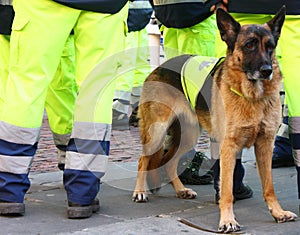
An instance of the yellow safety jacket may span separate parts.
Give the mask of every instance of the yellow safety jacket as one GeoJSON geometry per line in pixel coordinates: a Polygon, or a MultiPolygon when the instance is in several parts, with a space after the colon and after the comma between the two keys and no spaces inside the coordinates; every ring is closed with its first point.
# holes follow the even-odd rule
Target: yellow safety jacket
{"type": "Polygon", "coordinates": [[[223,58],[220,59],[215,57],[199,56],[192,56],[191,58],[186,61],[182,68],[181,73],[181,81],[185,95],[190,102],[192,108],[195,108],[196,104],[197,97],[203,86],[207,78],[208,80],[210,76],[209,76],[219,63],[219,62],[223,61],[223,58]]]}

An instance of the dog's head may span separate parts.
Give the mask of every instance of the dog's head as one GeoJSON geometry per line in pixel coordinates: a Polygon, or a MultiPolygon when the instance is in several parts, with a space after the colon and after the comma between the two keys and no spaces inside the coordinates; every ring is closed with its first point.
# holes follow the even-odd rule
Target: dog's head
{"type": "Polygon", "coordinates": [[[272,62],[275,57],[275,53],[274,53],[285,17],[285,6],[283,6],[277,14],[268,22],[262,25],[245,25],[241,26],[234,18],[225,11],[221,9],[217,9],[217,23],[222,40],[225,41],[228,47],[227,52],[227,56],[234,56],[239,66],[246,75],[249,80],[271,80],[273,71],[272,62]]]}

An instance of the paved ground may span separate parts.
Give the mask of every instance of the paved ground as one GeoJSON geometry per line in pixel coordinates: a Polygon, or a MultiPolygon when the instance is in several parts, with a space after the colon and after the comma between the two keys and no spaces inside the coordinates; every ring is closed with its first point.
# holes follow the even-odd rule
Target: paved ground
{"type": "MultiPolygon", "coordinates": [[[[99,234],[141,235],[154,234],[216,234],[212,232],[207,232],[195,229],[180,222],[179,219],[186,219],[205,229],[216,231],[219,217],[219,208],[214,202],[214,191],[212,185],[189,186],[199,194],[195,200],[184,200],[176,198],[170,185],[165,183],[157,195],[149,195],[150,203],[135,203],[130,199],[135,182],[137,163],[136,159],[140,152],[140,146],[138,138],[138,131],[135,127],[130,131],[113,133],[112,142],[112,154],[107,173],[103,180],[98,198],[100,199],[101,207],[100,212],[85,220],[70,220],[66,218],[66,196],[62,182],[62,173],[56,170],[56,159],[55,149],[52,145],[51,135],[45,121],[41,136],[41,140],[38,153],[34,163],[30,177],[32,185],[25,199],[26,213],[23,217],[14,218],[0,217],[1,234],[47,234],[90,234],[94,235],[99,234]]],[[[244,151],[243,159],[246,170],[245,182],[250,185],[254,192],[254,197],[250,199],[236,202],[234,206],[237,218],[241,225],[243,234],[270,235],[288,234],[293,235],[300,234],[300,226],[299,221],[281,224],[276,224],[267,209],[261,195],[260,182],[255,168],[253,150],[244,151]]],[[[284,208],[299,214],[299,202],[296,191],[296,172],[294,167],[288,168],[273,169],[275,189],[279,200],[284,208]]],[[[209,144],[205,135],[199,139],[198,147],[204,151],[208,149],[209,144]]]]}

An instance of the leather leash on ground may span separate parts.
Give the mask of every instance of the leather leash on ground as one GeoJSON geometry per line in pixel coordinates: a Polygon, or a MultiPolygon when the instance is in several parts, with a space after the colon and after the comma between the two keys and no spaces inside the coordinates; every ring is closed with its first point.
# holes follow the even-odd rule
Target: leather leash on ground
{"type": "MultiPolygon", "coordinates": [[[[226,234],[223,232],[217,231],[209,229],[204,228],[197,225],[185,219],[181,218],[179,218],[178,221],[186,225],[202,231],[213,233],[222,234],[226,234]]],[[[231,232],[229,233],[225,233],[228,234],[245,234],[245,232],[231,232]]]]}

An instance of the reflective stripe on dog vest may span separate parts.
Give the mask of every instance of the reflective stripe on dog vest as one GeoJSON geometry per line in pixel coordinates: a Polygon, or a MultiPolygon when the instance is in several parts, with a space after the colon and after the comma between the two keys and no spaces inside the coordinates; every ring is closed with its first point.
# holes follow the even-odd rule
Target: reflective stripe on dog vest
{"type": "Polygon", "coordinates": [[[195,108],[197,96],[203,85],[206,79],[219,60],[219,58],[214,57],[198,56],[194,56],[192,57],[186,61],[182,68],[181,73],[181,81],[185,95],[190,102],[191,105],[193,109],[195,108]]]}

